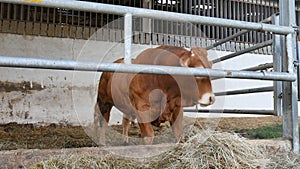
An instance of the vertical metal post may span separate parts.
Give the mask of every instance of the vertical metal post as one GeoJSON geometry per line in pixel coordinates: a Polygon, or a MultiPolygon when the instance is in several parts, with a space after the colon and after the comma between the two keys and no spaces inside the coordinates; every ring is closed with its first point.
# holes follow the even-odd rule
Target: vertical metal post
{"type": "MultiPolygon", "coordinates": [[[[290,137],[291,136],[293,140],[293,150],[295,153],[299,153],[299,136],[298,115],[298,86],[297,88],[298,82],[296,81],[292,82],[284,82],[283,88],[284,92],[284,99],[286,98],[287,99],[285,104],[283,104],[283,110],[286,111],[286,115],[282,117],[284,122],[283,122],[287,128],[285,131],[284,136],[290,137]]],[[[297,59],[296,50],[296,33],[291,34],[287,35],[286,39],[287,47],[287,64],[288,72],[291,73],[297,73],[297,68],[294,64],[297,59]]]]}
{"type": "MultiPolygon", "coordinates": [[[[151,31],[151,19],[145,18],[143,18],[142,21],[143,22],[142,27],[142,31],[145,32],[150,33],[151,31]]],[[[152,1],[148,0],[143,0],[143,8],[150,9],[151,9],[152,5],[152,1]]]]}
{"type": "MultiPolygon", "coordinates": [[[[293,82],[283,82],[283,113],[284,111],[283,118],[283,137],[287,137],[292,139],[293,152],[299,153],[299,141],[298,114],[297,85],[297,81],[293,82]]],[[[296,51],[296,30],[295,33],[288,34],[285,38],[286,48],[282,48],[282,57],[283,71],[291,73],[297,73],[297,68],[295,65],[295,61],[297,60],[296,51]]],[[[296,26],[295,11],[295,1],[291,0],[280,0],[280,25],[283,25],[292,27],[296,26]]]]}
{"type": "MultiPolygon", "coordinates": [[[[275,72],[282,72],[281,52],[281,48],[283,44],[281,42],[281,36],[279,35],[274,34],[273,37],[273,68],[275,72]]],[[[275,81],[273,82],[274,86],[274,115],[278,116],[282,116],[283,112],[282,114],[282,81],[275,81]]],[[[275,25],[279,25],[279,15],[274,14],[272,17],[272,23],[275,25]]]]}
{"type": "Polygon", "coordinates": [[[124,42],[125,48],[124,63],[127,64],[131,64],[131,59],[132,47],[131,49],[132,41],[132,14],[128,13],[125,15],[124,30],[124,42]]]}
{"type": "MultiPolygon", "coordinates": [[[[149,35],[150,36],[151,36],[152,28],[152,19],[147,18],[143,18],[142,20],[143,24],[142,22],[142,28],[141,33],[145,33],[149,35]]],[[[143,8],[151,9],[152,7],[152,1],[148,0],[143,0],[143,8]]],[[[151,47],[152,42],[153,41],[149,40],[150,44],[151,47]]],[[[147,41],[146,43],[148,43],[147,41]]]]}
{"type": "MultiPolygon", "coordinates": [[[[299,64],[300,64],[299,60],[300,52],[300,42],[297,36],[297,56],[298,64],[297,62],[298,66],[297,71],[298,87],[298,102],[300,99],[300,79],[299,81],[300,77],[300,68],[299,64]]],[[[298,35],[299,37],[299,33],[298,31],[298,35]]]]}

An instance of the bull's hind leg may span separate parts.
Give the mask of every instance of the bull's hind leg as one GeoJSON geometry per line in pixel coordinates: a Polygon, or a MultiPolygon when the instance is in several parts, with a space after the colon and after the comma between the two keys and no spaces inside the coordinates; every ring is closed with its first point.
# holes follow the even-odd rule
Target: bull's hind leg
{"type": "Polygon", "coordinates": [[[104,105],[98,102],[97,103],[95,106],[94,121],[94,130],[96,134],[97,138],[98,138],[99,138],[99,144],[104,146],[106,143],[105,135],[109,120],[110,116],[110,112],[112,107],[111,105],[104,105]],[[101,135],[98,137],[98,132],[101,135]],[[100,128],[100,132],[99,132],[99,128],[100,128]]]}
{"type": "Polygon", "coordinates": [[[131,121],[124,113],[123,118],[122,124],[123,126],[123,140],[125,145],[129,143],[129,140],[128,133],[131,122],[131,121]]]}
{"type": "Polygon", "coordinates": [[[153,117],[150,111],[145,111],[143,112],[137,111],[137,118],[138,122],[141,132],[141,136],[143,140],[144,145],[151,145],[154,139],[154,131],[152,127],[151,121],[153,121],[153,117]]]}
{"type": "Polygon", "coordinates": [[[174,136],[181,142],[184,140],[180,140],[183,133],[183,121],[182,123],[183,117],[183,109],[180,107],[176,107],[174,110],[173,115],[172,113],[172,117],[170,121],[170,122],[174,136]]]}

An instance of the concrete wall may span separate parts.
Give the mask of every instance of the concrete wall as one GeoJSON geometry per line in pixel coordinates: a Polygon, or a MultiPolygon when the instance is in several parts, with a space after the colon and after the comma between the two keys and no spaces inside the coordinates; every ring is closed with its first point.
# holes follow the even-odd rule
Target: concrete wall
{"type": "MultiPolygon", "coordinates": [[[[0,97],[1,101],[0,108],[0,123],[16,122],[21,123],[45,123],[80,124],[85,125],[93,121],[93,108],[96,98],[97,84],[101,73],[91,72],[66,71],[52,70],[30,69],[14,68],[0,68],[0,97]]],[[[12,56],[78,60],[104,62],[111,62],[117,58],[122,57],[124,52],[123,44],[95,41],[52,38],[6,34],[0,34],[0,55],[12,56]]],[[[241,108],[272,109],[272,93],[264,93],[262,94],[256,94],[237,96],[231,96],[224,98],[218,97],[216,104],[209,108],[241,108]]],[[[272,56],[248,54],[229,60],[222,63],[214,65],[214,68],[234,69],[245,68],[272,61],[272,56]]],[[[249,80],[218,80],[213,82],[215,91],[220,91],[251,87],[268,86],[272,85],[272,82],[257,81],[249,80]]],[[[134,56],[150,46],[134,45],[133,48],[134,56]]],[[[210,59],[226,54],[229,52],[209,51],[210,59]]],[[[120,122],[120,118],[115,118],[114,123],[120,122]]],[[[120,117],[120,112],[115,115],[120,117]]]]}
{"type": "MultiPolygon", "coordinates": [[[[21,123],[56,123],[85,124],[91,122],[93,118],[93,107],[95,102],[97,85],[101,73],[91,72],[65,71],[53,70],[30,69],[12,68],[0,68],[0,96],[1,100],[0,109],[0,123],[16,122],[21,123]]],[[[54,38],[49,38],[33,36],[24,36],[8,34],[0,34],[0,55],[24,57],[32,57],[58,59],[83,60],[90,61],[102,61],[111,62],[117,58],[122,57],[124,49],[121,44],[104,42],[54,38]]],[[[140,51],[147,47],[137,45],[133,47],[133,51],[140,51]]]]}

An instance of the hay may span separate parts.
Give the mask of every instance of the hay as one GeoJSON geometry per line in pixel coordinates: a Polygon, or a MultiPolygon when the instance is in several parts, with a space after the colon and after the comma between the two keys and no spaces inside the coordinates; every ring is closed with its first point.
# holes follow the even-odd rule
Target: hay
{"type": "Polygon", "coordinates": [[[212,131],[200,131],[198,127],[192,126],[190,132],[184,137],[187,137],[187,141],[183,144],[178,146],[173,150],[154,158],[150,163],[150,168],[264,168],[268,161],[260,150],[256,147],[246,142],[245,139],[236,134],[212,131]]]}
{"type": "Polygon", "coordinates": [[[288,153],[281,153],[277,154],[270,154],[269,157],[270,157],[272,162],[268,164],[267,168],[274,169],[299,169],[300,163],[300,154],[288,153]]]}
{"type": "Polygon", "coordinates": [[[131,159],[110,154],[103,156],[95,156],[90,154],[80,155],[75,155],[49,159],[49,160],[41,162],[31,167],[35,169],[38,168],[265,168],[267,165],[272,166],[269,159],[266,159],[263,152],[261,151],[255,146],[246,142],[245,139],[236,134],[213,131],[204,131],[195,126],[192,126],[187,134],[184,136],[187,141],[182,144],[178,144],[175,148],[160,155],[143,160],[131,159]]]}
{"type": "Polygon", "coordinates": [[[70,169],[68,168],[77,169],[93,169],[98,168],[105,169],[120,168],[118,167],[130,169],[136,168],[140,168],[140,162],[130,159],[128,159],[110,154],[103,156],[94,156],[90,154],[84,154],[80,155],[74,155],[67,157],[65,157],[53,158],[46,161],[40,162],[29,168],[34,169],[50,169],[54,168],[61,169],[70,169]]]}

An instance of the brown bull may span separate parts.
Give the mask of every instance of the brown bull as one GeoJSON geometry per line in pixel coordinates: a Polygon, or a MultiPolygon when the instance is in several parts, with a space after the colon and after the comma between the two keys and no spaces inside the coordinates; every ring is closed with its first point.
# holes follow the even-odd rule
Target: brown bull
{"type": "MultiPolygon", "coordinates": [[[[175,137],[180,138],[183,131],[182,121],[183,115],[183,107],[192,106],[198,104],[205,106],[213,104],[215,100],[211,85],[211,81],[209,77],[176,76],[168,75],[155,75],[137,74],[115,73],[104,72],[101,77],[99,84],[97,102],[95,108],[95,114],[94,125],[97,133],[99,123],[101,128],[100,135],[100,143],[105,145],[105,131],[109,119],[112,106],[114,106],[123,113],[123,127],[124,141],[128,143],[128,132],[130,121],[137,119],[141,132],[141,136],[145,144],[152,144],[154,133],[152,125],[158,126],[161,122],[169,121],[172,127],[175,137]]],[[[193,48],[190,50],[181,47],[161,46],[160,47],[148,49],[139,54],[137,58],[131,61],[134,64],[143,64],[202,68],[211,68],[211,62],[208,61],[206,49],[200,48],[193,48]]],[[[123,63],[123,59],[119,59],[114,63],[123,63]]]]}

